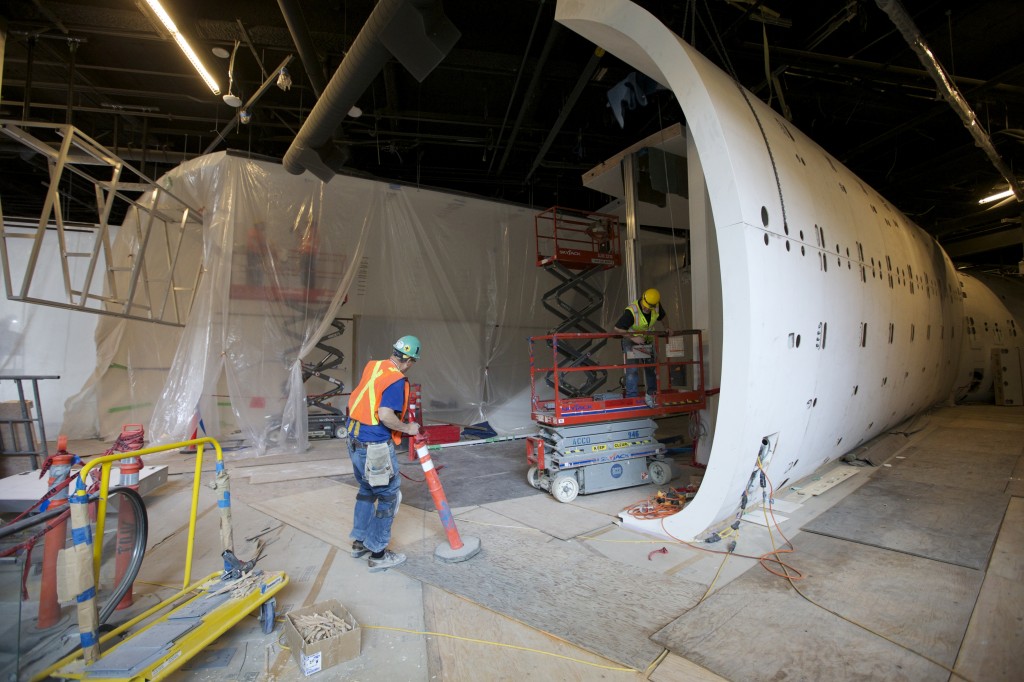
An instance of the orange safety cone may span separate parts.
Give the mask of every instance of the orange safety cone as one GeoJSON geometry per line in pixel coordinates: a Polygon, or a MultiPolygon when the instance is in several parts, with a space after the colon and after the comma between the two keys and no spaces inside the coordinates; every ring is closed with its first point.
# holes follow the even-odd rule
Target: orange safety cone
{"type": "Polygon", "coordinates": [[[426,482],[448,539],[447,547],[444,542],[435,549],[435,558],[448,563],[454,563],[468,560],[481,551],[481,543],[479,538],[467,536],[464,540],[459,534],[444,491],[429,453],[426,437],[420,436],[415,439],[415,450],[419,461],[424,472],[426,482]]]}
{"type": "MultiPolygon", "coordinates": [[[[119,584],[130,564],[135,542],[136,521],[133,508],[126,504],[120,506],[118,512],[118,526],[115,556],[115,585],[119,584]]],[[[140,449],[144,443],[144,427],[140,424],[128,424],[123,426],[122,431],[111,452],[130,452],[140,449]]],[[[139,486],[139,475],[143,466],[140,457],[128,457],[118,462],[120,480],[118,485],[138,491],[139,486]]],[[[133,604],[133,586],[129,585],[126,593],[117,606],[116,610],[127,608],[133,604]]]]}
{"type": "MultiPolygon", "coordinates": [[[[134,510],[130,504],[120,504],[118,511],[118,524],[115,559],[115,585],[119,584],[130,564],[135,545],[136,521],[134,510]]],[[[120,485],[138,491],[139,473],[142,468],[141,458],[136,457],[123,460],[119,463],[120,475],[120,485]]],[[[133,604],[133,585],[129,585],[125,595],[117,605],[116,610],[127,608],[133,604]]]]}
{"type": "MultiPolygon", "coordinates": [[[[67,537],[67,521],[65,518],[45,533],[37,624],[37,629],[49,629],[60,621],[61,609],[57,594],[57,560],[59,552],[65,548],[67,537]]],[[[67,440],[66,436],[59,436],[58,441],[58,452],[52,457],[49,471],[48,486],[50,490],[59,484],[64,484],[61,490],[50,499],[51,507],[65,506],[68,502],[67,481],[74,457],[66,452],[67,440]]]]}

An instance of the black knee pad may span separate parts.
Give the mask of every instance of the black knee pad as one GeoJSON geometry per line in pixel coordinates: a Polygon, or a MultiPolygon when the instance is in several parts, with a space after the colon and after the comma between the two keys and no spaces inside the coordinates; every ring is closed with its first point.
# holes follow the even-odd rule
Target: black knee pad
{"type": "Polygon", "coordinates": [[[376,518],[389,518],[394,517],[397,507],[398,499],[398,495],[378,495],[375,513],[376,518]]]}

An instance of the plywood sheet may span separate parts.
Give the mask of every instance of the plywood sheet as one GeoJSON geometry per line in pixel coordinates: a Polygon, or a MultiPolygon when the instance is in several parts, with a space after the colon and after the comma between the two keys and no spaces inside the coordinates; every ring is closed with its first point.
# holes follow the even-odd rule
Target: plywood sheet
{"type": "Polygon", "coordinates": [[[485,508],[538,529],[553,537],[566,540],[581,534],[590,532],[608,525],[613,522],[613,518],[606,514],[577,506],[573,504],[564,504],[545,493],[481,505],[485,508]]]}
{"type": "Polygon", "coordinates": [[[1020,626],[1024,618],[1024,500],[1015,497],[1010,502],[979,597],[958,657],[956,669],[974,680],[1017,680],[1024,669],[1024,629],[1020,626]]]}
{"type": "Polygon", "coordinates": [[[881,475],[925,483],[953,484],[967,493],[993,494],[1002,492],[1020,456],[1016,453],[1008,453],[997,450],[980,450],[967,453],[952,450],[929,443],[909,447],[902,453],[903,458],[894,460],[892,468],[878,474],[881,475]]]}
{"type": "Polygon", "coordinates": [[[257,485],[285,481],[350,474],[352,470],[351,460],[347,456],[343,458],[286,464],[271,465],[263,467],[251,467],[244,470],[244,475],[248,475],[250,484],[257,485]]]}
{"type": "Polygon", "coordinates": [[[1024,407],[1001,406],[995,408],[991,405],[963,405],[941,411],[946,424],[950,426],[996,430],[1006,429],[1019,431],[1024,428],[1024,407]]]}
{"type": "Polygon", "coordinates": [[[802,529],[825,535],[981,570],[986,566],[1008,499],[1003,493],[989,495],[969,494],[956,486],[921,483],[897,477],[882,476],[869,481],[829,510],[806,524],[802,529]]]}
{"type": "MultiPolygon", "coordinates": [[[[269,499],[259,502],[250,502],[251,506],[329,544],[348,551],[351,545],[349,534],[352,524],[352,516],[357,488],[334,483],[331,487],[269,499]]],[[[393,522],[391,547],[396,548],[428,538],[444,537],[444,530],[436,512],[429,513],[408,506],[403,503],[393,522]]]]}
{"type": "Polygon", "coordinates": [[[1007,494],[1019,497],[1024,497],[1024,455],[1018,458],[1005,490],[1007,494]]]}
{"type": "Polygon", "coordinates": [[[932,449],[938,452],[961,453],[965,458],[984,454],[1017,455],[1024,453],[1024,429],[1010,429],[992,428],[1000,423],[996,422],[992,424],[982,423],[973,428],[962,424],[937,427],[918,442],[916,446],[932,449]]]}
{"type": "Polygon", "coordinates": [[[1024,617],[1024,584],[989,574],[986,579],[978,600],[974,616],[967,631],[955,669],[971,680],[1014,682],[1021,679],[1021,672],[1024,668],[1024,629],[1020,626],[1024,617]]]}
{"type": "Polygon", "coordinates": [[[670,652],[651,674],[648,679],[654,682],[678,682],[682,681],[691,682],[729,682],[728,680],[705,668],[670,652]]]}
{"type": "Polygon", "coordinates": [[[839,484],[861,472],[863,468],[845,464],[836,464],[832,468],[802,480],[798,486],[789,486],[796,494],[796,499],[801,500],[820,495],[826,492],[839,484]]]}
{"type": "Polygon", "coordinates": [[[646,574],[640,584],[632,567],[595,555],[576,543],[565,543],[530,534],[480,527],[473,530],[481,539],[483,552],[467,562],[446,564],[433,559],[434,545],[430,543],[404,547],[410,559],[401,570],[411,576],[462,597],[634,669],[645,670],[661,654],[662,648],[650,641],[649,636],[695,603],[705,591],[703,586],[678,578],[646,574]]]}
{"type": "Polygon", "coordinates": [[[617,670],[621,665],[435,587],[424,585],[423,592],[425,622],[427,631],[446,633],[461,637],[509,645],[504,647],[445,637],[431,637],[428,641],[431,680],[473,680],[485,678],[492,682],[518,682],[535,677],[539,679],[584,682],[598,678],[612,682],[638,682],[644,679],[642,674],[629,670],[617,670]],[[486,674],[481,673],[481,661],[486,661],[486,674]]]}
{"type": "Polygon", "coordinates": [[[1024,585],[1024,500],[1017,498],[1010,500],[1006,515],[1004,519],[988,569],[988,575],[995,575],[1024,585]]]}
{"type": "MultiPolygon", "coordinates": [[[[948,680],[948,673],[942,668],[809,602],[795,592],[789,583],[756,566],[654,635],[653,639],[678,654],[730,680],[825,680],[829,679],[948,680]]],[[[801,534],[795,539],[797,552],[786,558],[807,576],[798,586],[810,599],[903,645],[950,666],[954,660],[983,577],[974,570],[825,537],[801,534]]]]}

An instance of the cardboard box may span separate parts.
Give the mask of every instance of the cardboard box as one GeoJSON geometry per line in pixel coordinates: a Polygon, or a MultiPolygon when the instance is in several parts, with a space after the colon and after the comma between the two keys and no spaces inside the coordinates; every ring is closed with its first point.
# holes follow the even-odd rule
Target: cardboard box
{"type": "Polygon", "coordinates": [[[361,647],[361,629],[349,611],[335,599],[316,603],[312,606],[288,612],[285,619],[284,630],[287,641],[303,674],[308,676],[343,662],[359,656],[361,647]],[[295,625],[293,617],[302,615],[323,614],[330,611],[352,625],[353,629],[336,636],[312,643],[306,643],[303,639],[295,625]]]}

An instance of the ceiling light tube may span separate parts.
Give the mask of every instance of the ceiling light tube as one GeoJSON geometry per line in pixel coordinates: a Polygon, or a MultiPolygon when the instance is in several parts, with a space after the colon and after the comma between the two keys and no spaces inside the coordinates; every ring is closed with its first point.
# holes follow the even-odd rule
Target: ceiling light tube
{"type": "Polygon", "coordinates": [[[179,31],[174,22],[158,0],[146,0],[150,7],[177,43],[180,48],[215,96],[219,95],[221,91],[217,83],[203,65],[194,51],[183,35],[179,31]]]}
{"type": "Polygon", "coordinates": [[[985,204],[993,202],[1013,195],[1013,189],[1007,189],[1003,191],[983,198],[978,201],[979,204],[985,204]]]}

